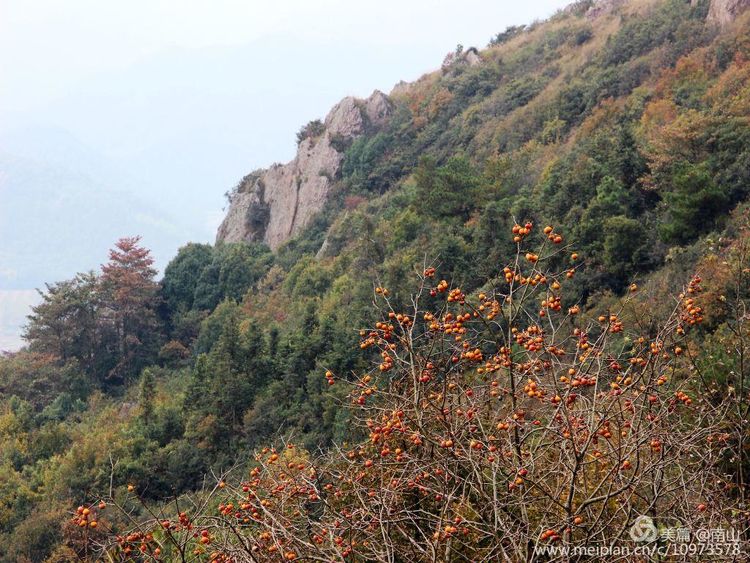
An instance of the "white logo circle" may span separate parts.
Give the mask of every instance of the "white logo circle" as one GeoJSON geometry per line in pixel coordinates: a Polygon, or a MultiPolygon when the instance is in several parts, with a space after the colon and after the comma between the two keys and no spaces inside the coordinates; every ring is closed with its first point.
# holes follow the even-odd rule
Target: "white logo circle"
{"type": "Polygon", "coordinates": [[[658,536],[658,531],[653,521],[653,519],[645,515],[641,515],[636,518],[629,532],[632,539],[637,542],[652,542],[656,540],[658,536]]]}

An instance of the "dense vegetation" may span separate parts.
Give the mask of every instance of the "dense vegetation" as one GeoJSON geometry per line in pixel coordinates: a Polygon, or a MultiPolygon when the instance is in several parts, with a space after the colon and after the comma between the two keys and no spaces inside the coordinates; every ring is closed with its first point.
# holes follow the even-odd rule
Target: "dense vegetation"
{"type": "MultiPolygon", "coordinates": [[[[704,321],[683,346],[695,361],[675,367],[676,380],[698,371],[707,384],[699,390],[706,400],[746,389],[747,366],[735,354],[747,330],[734,310],[747,300],[746,256],[739,251],[747,236],[745,210],[750,188],[750,33],[747,16],[722,33],[705,24],[707,1],[629,2],[617,16],[588,21],[584,1],[542,23],[497,34],[476,67],[458,64],[424,77],[392,97],[396,109],[385,128],[356,139],[348,148],[331,203],[309,228],[273,254],[261,244],[186,245],[157,280],[148,253],[135,238],[119,240],[104,268],[47,286],[27,328],[28,348],[0,361],[0,561],[66,561],[85,556],[107,533],[72,523],[71,508],[104,497],[123,500],[129,485],[142,502],[130,507],[140,517],[164,500],[200,489],[212,473],[219,475],[237,464],[254,463],[257,448],[292,440],[303,457],[369,437],[351,407],[348,385],[385,360],[370,348],[361,351],[360,330],[383,320],[373,302],[374,286],[389,288],[389,305],[395,312],[409,309],[413,275],[431,268],[474,301],[520,249],[509,234],[516,221],[565,226],[565,241],[574,241],[580,266],[559,295],[562,312],[574,308],[592,320],[617,308],[624,296],[651,311],[645,334],[667,324],[675,296],[702,266],[713,273],[704,321]],[[641,289],[633,296],[627,289],[635,279],[641,289]]],[[[747,455],[742,447],[712,461],[743,500],[747,455]]],[[[125,530],[127,522],[113,513],[106,515],[116,530],[125,530]]],[[[734,427],[724,430],[741,444],[748,438],[734,427]]],[[[301,139],[318,133],[314,122],[300,132],[301,139]]]]}
{"type": "MultiPolygon", "coordinates": [[[[727,382],[703,376],[706,358],[697,349],[696,331],[714,311],[711,305],[721,295],[732,311],[745,306],[748,294],[747,233],[723,252],[722,282],[704,284],[700,276],[690,278],[670,315],[644,308],[637,284],[631,284],[628,297],[594,318],[577,305],[564,309],[561,298],[581,271],[577,255],[553,227],[537,228],[528,222],[507,234],[518,243],[515,258],[473,296],[436,278],[435,266],[418,273],[412,303],[399,312],[387,287],[373,290],[382,319],[360,334],[359,349],[366,355],[375,349],[379,361],[354,377],[339,379],[332,370],[323,374],[329,386],[345,386],[352,406],[352,436],[362,436],[319,455],[281,438],[275,447],[257,449],[252,463],[216,475],[199,492],[153,508],[135,484],[98,502],[80,505],[73,520],[80,550],[128,560],[138,554],[145,559],[232,561],[314,560],[319,561],[486,561],[569,560],[554,547],[606,547],[623,543],[623,533],[639,515],[678,522],[687,529],[747,529],[743,476],[748,461],[741,445],[747,433],[742,414],[749,404],[744,389],[735,396],[727,382]],[[138,521],[120,522],[141,508],[148,512],[138,521]]],[[[731,368],[742,370],[748,320],[735,318],[726,325],[735,336],[721,339],[739,353],[731,368]]],[[[740,560],[744,548],[739,538],[713,546],[723,560],[740,560]]]]}

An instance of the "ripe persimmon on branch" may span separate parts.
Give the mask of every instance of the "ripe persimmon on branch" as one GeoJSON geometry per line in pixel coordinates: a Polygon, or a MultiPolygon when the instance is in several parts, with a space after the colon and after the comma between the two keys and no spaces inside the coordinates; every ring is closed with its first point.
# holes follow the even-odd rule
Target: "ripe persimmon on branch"
{"type": "MultiPolygon", "coordinates": [[[[129,516],[88,542],[88,549],[104,557],[150,561],[532,561],[537,545],[610,546],[630,540],[628,532],[636,517],[646,515],[691,529],[736,527],[730,483],[718,469],[731,444],[716,439],[729,403],[701,399],[685,353],[689,328],[702,322],[701,279],[693,276],[668,317],[659,323],[643,322],[648,332],[632,332],[622,318],[647,316],[637,305],[635,284],[618,309],[587,317],[578,303],[565,303],[565,286],[573,280],[582,260],[550,225],[539,232],[530,222],[512,228],[517,250],[514,260],[472,295],[437,277],[436,266],[425,265],[407,308],[398,308],[386,287],[375,287],[375,297],[383,317],[374,327],[360,331],[360,349],[375,358],[372,370],[350,379],[330,371],[320,375],[331,385],[349,385],[355,443],[338,445],[317,458],[290,443],[258,451],[250,468],[217,477],[217,484],[183,502],[154,509],[141,502],[149,517],[136,521],[127,508],[137,501],[137,490],[124,500],[107,499],[106,504],[129,516]]],[[[91,524],[83,506],[74,520],[83,530],[91,524]]]]}

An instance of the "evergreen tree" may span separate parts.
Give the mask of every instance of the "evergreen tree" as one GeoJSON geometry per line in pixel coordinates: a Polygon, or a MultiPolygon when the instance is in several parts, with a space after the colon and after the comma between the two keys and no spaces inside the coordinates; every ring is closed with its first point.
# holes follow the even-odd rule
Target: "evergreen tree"
{"type": "Polygon", "coordinates": [[[32,350],[52,355],[64,362],[75,358],[90,374],[96,364],[95,356],[98,352],[98,342],[97,319],[100,309],[100,289],[99,278],[92,272],[78,275],[70,280],[46,285],[46,291],[39,291],[41,302],[32,308],[32,314],[28,316],[29,322],[25,329],[23,336],[30,344],[32,350]]]}
{"type": "Polygon", "coordinates": [[[155,387],[154,374],[150,368],[145,368],[142,373],[140,383],[139,397],[140,407],[140,417],[143,423],[147,425],[152,422],[154,411],[154,395],[155,387]]]}
{"type": "Polygon", "coordinates": [[[206,244],[191,243],[179,249],[177,256],[167,265],[162,282],[162,294],[165,305],[174,313],[191,310],[194,302],[196,286],[203,270],[210,264],[213,257],[213,247],[206,244]]]}

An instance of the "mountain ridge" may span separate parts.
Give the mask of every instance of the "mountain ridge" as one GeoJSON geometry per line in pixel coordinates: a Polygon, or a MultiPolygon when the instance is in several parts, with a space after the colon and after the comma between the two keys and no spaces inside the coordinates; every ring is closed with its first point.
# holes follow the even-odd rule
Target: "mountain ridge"
{"type": "MultiPolygon", "coordinates": [[[[324,128],[315,135],[301,139],[295,159],[285,164],[274,164],[267,169],[261,169],[247,175],[229,195],[229,207],[216,235],[216,242],[265,242],[274,251],[310,224],[314,217],[325,208],[345,160],[345,151],[354,139],[366,134],[373,136],[385,126],[385,118],[393,109],[393,100],[407,96],[419,84],[454,71],[456,67],[487,64],[487,54],[491,46],[481,52],[473,47],[448,54],[439,70],[428,73],[412,83],[402,81],[395,85],[388,96],[377,90],[363,102],[347,96],[333,107],[325,119],[324,128]],[[383,119],[369,120],[368,127],[364,127],[362,117],[371,113],[373,105],[383,114],[383,119]],[[363,114],[353,108],[359,104],[365,109],[363,114]]],[[[586,0],[573,3],[559,12],[588,22],[630,10],[637,11],[655,3],[626,0],[586,0]]],[[[706,16],[706,22],[723,28],[731,24],[750,4],[750,0],[710,0],[706,16]]],[[[514,37],[535,29],[533,25],[514,33],[514,37]]],[[[699,0],[691,0],[691,6],[698,6],[699,0]]]]}

